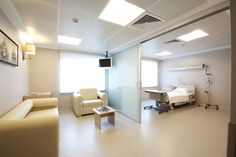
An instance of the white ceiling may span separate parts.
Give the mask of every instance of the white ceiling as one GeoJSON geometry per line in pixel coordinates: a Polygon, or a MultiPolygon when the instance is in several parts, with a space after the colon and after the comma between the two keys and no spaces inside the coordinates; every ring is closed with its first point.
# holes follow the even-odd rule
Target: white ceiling
{"type": "Polygon", "coordinates": [[[162,59],[166,59],[181,56],[190,55],[198,53],[201,53],[229,48],[230,48],[231,42],[230,15],[225,11],[220,13],[219,13],[186,26],[178,29],[166,34],[151,40],[141,45],[142,47],[143,57],[148,58],[162,59]],[[187,42],[182,41],[177,43],[168,44],[164,42],[166,42],[177,38],[179,36],[191,32],[196,29],[200,29],[208,33],[209,36],[191,41],[187,42]],[[156,53],[160,53],[162,51],[168,51],[173,53],[172,55],[164,57],[157,56],[156,53]]]}
{"type": "Polygon", "coordinates": [[[33,39],[36,45],[40,47],[44,47],[69,50],[97,53],[103,54],[107,50],[111,51],[115,49],[148,33],[159,27],[163,26],[167,23],[173,21],[185,13],[189,13],[191,11],[202,11],[198,8],[210,7],[225,0],[126,0],[146,10],[146,12],[157,17],[160,17],[166,21],[152,25],[140,25],[135,27],[130,24],[125,27],[121,26],[98,19],[98,17],[107,4],[109,0],[8,0],[12,3],[16,13],[26,29],[33,39]],[[79,46],[71,46],[57,43],[57,35],[64,35],[83,39],[79,46]],[[78,24],[72,24],[72,18],[76,17],[80,20],[78,24]]]}

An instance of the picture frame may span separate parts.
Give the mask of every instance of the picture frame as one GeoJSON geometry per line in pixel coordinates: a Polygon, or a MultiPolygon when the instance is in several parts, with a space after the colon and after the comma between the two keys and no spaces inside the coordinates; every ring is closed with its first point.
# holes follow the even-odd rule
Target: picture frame
{"type": "Polygon", "coordinates": [[[0,29],[0,62],[2,62],[16,66],[18,66],[18,60],[19,52],[18,45],[7,35],[0,29]]]}

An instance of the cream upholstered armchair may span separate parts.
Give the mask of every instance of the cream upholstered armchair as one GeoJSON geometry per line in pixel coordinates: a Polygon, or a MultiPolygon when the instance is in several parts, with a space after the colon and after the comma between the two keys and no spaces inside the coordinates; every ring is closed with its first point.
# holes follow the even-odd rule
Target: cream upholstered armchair
{"type": "Polygon", "coordinates": [[[80,89],[80,91],[78,94],[77,92],[73,93],[73,110],[77,117],[79,117],[83,115],[93,113],[92,107],[93,108],[94,108],[106,106],[108,105],[108,99],[106,93],[99,92],[96,88],[90,88],[86,89],[80,89]]]}

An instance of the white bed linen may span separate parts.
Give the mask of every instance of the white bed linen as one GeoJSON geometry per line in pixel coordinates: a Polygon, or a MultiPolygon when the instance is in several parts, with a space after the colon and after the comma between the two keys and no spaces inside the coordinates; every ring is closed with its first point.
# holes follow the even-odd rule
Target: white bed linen
{"type": "Polygon", "coordinates": [[[180,88],[178,88],[170,92],[167,92],[169,100],[169,104],[175,103],[179,103],[189,101],[189,95],[190,95],[194,94],[192,92],[188,93],[188,91],[184,89],[180,88]]]}

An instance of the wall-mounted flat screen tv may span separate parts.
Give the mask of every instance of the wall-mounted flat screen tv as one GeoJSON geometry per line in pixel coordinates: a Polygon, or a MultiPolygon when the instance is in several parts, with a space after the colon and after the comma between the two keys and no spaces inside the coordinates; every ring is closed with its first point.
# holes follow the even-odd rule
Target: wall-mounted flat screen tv
{"type": "Polygon", "coordinates": [[[105,58],[99,59],[99,67],[102,68],[111,68],[112,66],[112,58],[108,57],[110,58],[105,58]]]}

